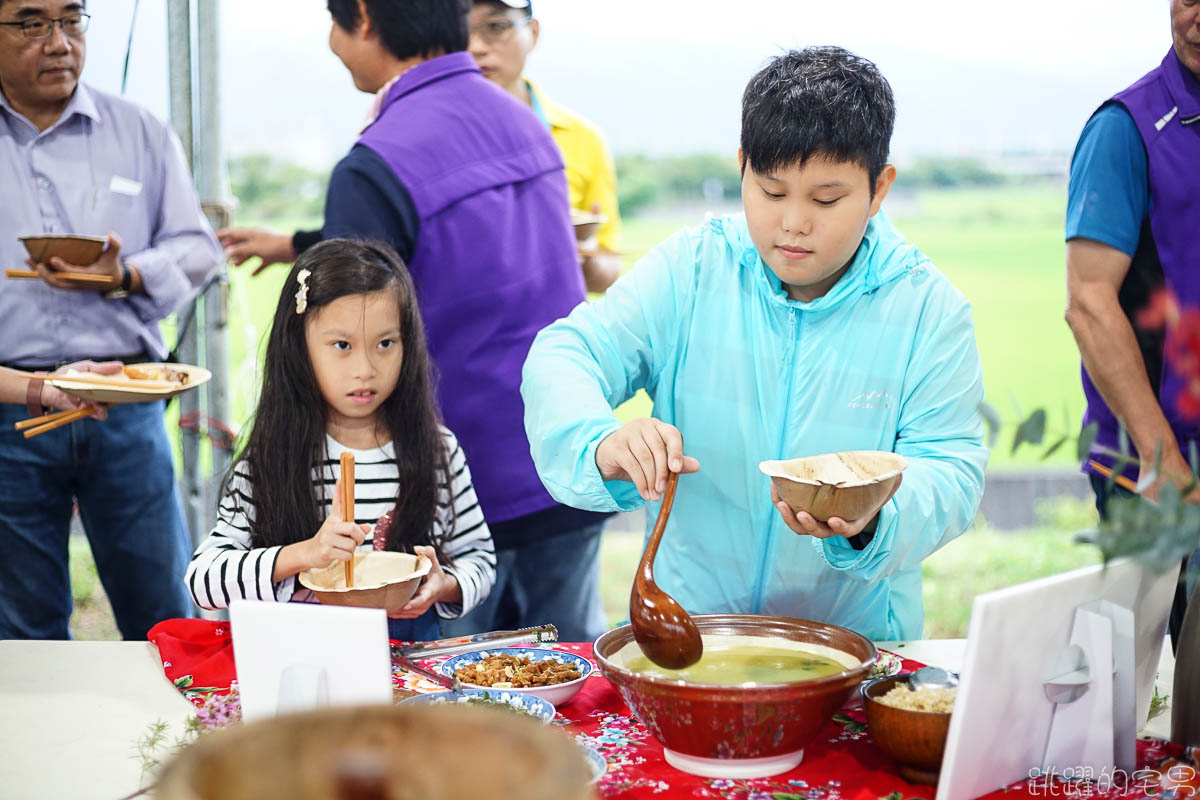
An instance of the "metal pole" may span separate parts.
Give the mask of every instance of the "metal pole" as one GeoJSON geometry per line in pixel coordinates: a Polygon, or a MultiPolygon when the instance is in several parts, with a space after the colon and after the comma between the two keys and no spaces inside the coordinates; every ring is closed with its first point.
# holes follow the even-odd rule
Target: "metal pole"
{"type": "MultiPolygon", "coordinates": [[[[197,0],[198,54],[198,115],[200,135],[196,146],[196,180],[198,191],[211,224],[217,229],[231,224],[221,129],[220,97],[219,2],[215,0],[197,0]]],[[[229,371],[227,337],[229,283],[226,265],[222,262],[218,278],[203,297],[205,365],[215,376],[206,386],[207,413],[211,419],[229,423],[228,382],[229,371]]],[[[210,529],[215,521],[219,483],[230,463],[230,452],[210,445],[212,474],[205,486],[204,532],[210,529]]]]}
{"type": "MultiPolygon", "coordinates": [[[[168,0],[169,74],[171,121],[180,139],[190,167],[195,170],[193,127],[193,98],[191,20],[191,0],[168,0]]],[[[208,532],[204,510],[205,501],[200,471],[200,439],[193,431],[181,430],[182,468],[179,481],[184,513],[193,544],[197,544],[208,532]]],[[[198,364],[197,330],[201,321],[197,318],[187,331],[181,331],[177,351],[179,359],[185,363],[198,364]]],[[[190,415],[199,416],[201,399],[196,392],[185,392],[179,398],[180,418],[190,415]]]]}

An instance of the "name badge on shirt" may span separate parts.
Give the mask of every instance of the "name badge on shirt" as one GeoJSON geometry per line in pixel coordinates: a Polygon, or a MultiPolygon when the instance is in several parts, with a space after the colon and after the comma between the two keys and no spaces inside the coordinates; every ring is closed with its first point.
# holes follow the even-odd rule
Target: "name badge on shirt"
{"type": "Polygon", "coordinates": [[[113,175],[111,179],[109,188],[110,192],[130,196],[138,196],[141,192],[142,188],[142,184],[137,181],[117,175],[113,175]]]}

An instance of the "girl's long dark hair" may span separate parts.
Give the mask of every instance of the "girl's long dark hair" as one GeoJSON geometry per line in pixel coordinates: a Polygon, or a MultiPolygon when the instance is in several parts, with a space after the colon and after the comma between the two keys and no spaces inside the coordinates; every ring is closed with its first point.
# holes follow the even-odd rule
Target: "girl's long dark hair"
{"type": "Polygon", "coordinates": [[[326,489],[321,481],[314,486],[314,469],[319,476],[326,458],[327,405],[320,392],[306,346],[306,320],[338,298],[384,291],[393,292],[399,308],[403,359],[396,387],[381,407],[381,424],[391,436],[399,474],[399,487],[386,549],[412,551],[413,544],[433,545],[442,564],[448,563],[433,530],[440,490],[450,499],[447,533],[453,528],[453,507],[448,458],[436,408],[423,325],[412,279],[397,253],[385,243],[335,239],[310,247],[295,263],[283,287],[268,340],[261,393],[248,437],[225,480],[226,495],[235,468],[244,461],[252,487],[255,513],[250,514],[251,547],[286,545],[313,537],[323,521],[326,489]],[[298,274],[307,269],[307,310],[297,314],[298,274]]]}

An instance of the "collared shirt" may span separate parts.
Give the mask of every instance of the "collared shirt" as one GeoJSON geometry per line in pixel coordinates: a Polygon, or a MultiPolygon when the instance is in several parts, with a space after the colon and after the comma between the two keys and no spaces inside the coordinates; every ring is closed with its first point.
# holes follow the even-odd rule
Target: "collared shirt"
{"type": "Polygon", "coordinates": [[[147,352],[160,358],[167,353],[157,322],[188,301],[223,256],[199,205],[180,144],[169,126],[128,101],[80,84],[57,122],[41,133],[0,94],[0,258],[5,268],[25,268],[26,251],[17,237],[47,233],[72,233],[102,236],[114,231],[122,240],[121,257],[140,272],[146,291],[120,300],[106,300],[96,291],[58,290],[39,280],[0,278],[0,363],[46,365],[64,361],[147,352]]]}
{"type": "Polygon", "coordinates": [[[590,213],[597,204],[607,221],[596,234],[599,247],[615,252],[619,250],[620,223],[614,162],[601,133],[592,123],[552,101],[540,88],[526,78],[526,84],[530,93],[532,109],[550,132],[561,152],[564,160],[571,208],[590,213]]]}

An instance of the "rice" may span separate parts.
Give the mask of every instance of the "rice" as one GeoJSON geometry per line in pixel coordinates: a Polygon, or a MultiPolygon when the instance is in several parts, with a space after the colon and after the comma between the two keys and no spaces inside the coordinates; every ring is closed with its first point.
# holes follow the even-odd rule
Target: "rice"
{"type": "Polygon", "coordinates": [[[945,713],[952,712],[958,688],[924,688],[917,690],[911,690],[905,682],[896,685],[884,695],[875,698],[878,702],[897,708],[924,712],[945,713]]]}

